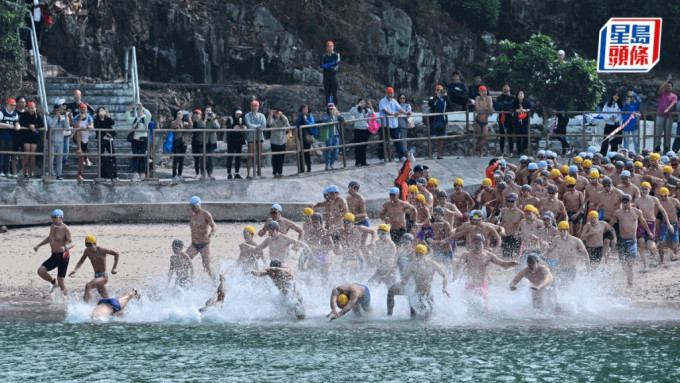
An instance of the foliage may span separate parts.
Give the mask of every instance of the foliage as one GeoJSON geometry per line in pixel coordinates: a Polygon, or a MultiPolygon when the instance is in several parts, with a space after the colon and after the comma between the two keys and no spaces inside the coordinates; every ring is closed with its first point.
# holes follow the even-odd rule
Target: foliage
{"type": "Polygon", "coordinates": [[[523,90],[527,97],[532,97],[542,109],[557,109],[563,105],[568,110],[577,110],[592,109],[604,90],[604,83],[598,79],[596,69],[596,62],[578,57],[571,57],[563,62],[557,60],[557,50],[553,41],[549,36],[538,34],[533,36],[525,43],[516,43],[505,40],[498,43],[498,54],[487,59],[489,71],[484,80],[497,89],[507,82],[515,92],[523,90]]]}
{"type": "Polygon", "coordinates": [[[4,1],[0,10],[0,83],[9,83],[16,82],[21,73],[24,63],[24,58],[21,45],[17,33],[17,29],[24,24],[24,18],[26,9],[22,2],[14,2],[4,1]]]}
{"type": "Polygon", "coordinates": [[[458,1],[442,0],[440,2],[442,10],[448,12],[451,17],[468,23],[472,29],[487,30],[496,26],[498,20],[500,9],[500,0],[466,0],[458,1]]]}

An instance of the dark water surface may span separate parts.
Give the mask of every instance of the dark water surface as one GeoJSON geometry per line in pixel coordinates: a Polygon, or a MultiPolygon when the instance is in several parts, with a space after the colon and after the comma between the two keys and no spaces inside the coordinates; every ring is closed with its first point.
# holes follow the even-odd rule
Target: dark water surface
{"type": "Polygon", "coordinates": [[[209,323],[176,324],[168,323],[85,323],[0,321],[0,382],[42,381],[62,382],[131,381],[145,382],[250,381],[313,382],[332,381],[364,382],[385,381],[439,382],[443,381],[508,382],[676,382],[680,381],[680,322],[646,322],[590,326],[550,325],[539,321],[522,325],[480,328],[470,327],[445,327],[408,321],[350,321],[330,324],[317,318],[299,324],[290,322],[241,324],[209,323]]]}

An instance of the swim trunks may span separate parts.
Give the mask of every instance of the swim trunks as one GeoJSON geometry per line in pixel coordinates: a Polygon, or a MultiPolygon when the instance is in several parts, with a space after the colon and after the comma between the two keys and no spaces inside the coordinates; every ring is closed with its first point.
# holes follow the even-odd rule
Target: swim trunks
{"type": "Polygon", "coordinates": [[[654,241],[655,239],[655,221],[647,221],[647,224],[650,231],[652,235],[650,236],[648,235],[643,226],[639,225],[638,224],[637,233],[637,238],[639,239],[643,239],[646,241],[654,241]]]}
{"type": "Polygon", "coordinates": [[[474,121],[482,128],[486,127],[488,124],[488,122],[482,122],[475,119],[474,121]]]}
{"type": "Polygon", "coordinates": [[[392,240],[394,244],[398,246],[401,240],[401,238],[406,232],[406,228],[402,228],[396,229],[392,228],[390,231],[390,237],[392,240]]]}
{"type": "Polygon", "coordinates": [[[328,261],[327,254],[323,253],[313,254],[313,263],[320,265],[324,265],[328,263],[328,261]]]}
{"type": "Polygon", "coordinates": [[[409,302],[412,310],[424,316],[430,316],[433,310],[433,305],[434,301],[431,293],[419,294],[420,293],[409,294],[409,302]]]}
{"type": "Polygon", "coordinates": [[[669,238],[672,243],[678,243],[680,236],[678,232],[678,222],[670,223],[673,228],[674,232],[670,233],[667,225],[663,221],[661,224],[659,239],[662,242],[666,242],[669,238]]]}
{"type": "Polygon", "coordinates": [[[209,243],[197,244],[193,242],[192,243],[192,247],[194,247],[196,251],[200,253],[208,244],[209,243]]]}
{"type": "Polygon", "coordinates": [[[97,305],[104,304],[109,304],[113,309],[114,313],[116,313],[122,309],[119,302],[116,298],[102,298],[97,304],[97,305]]]}
{"type": "Polygon", "coordinates": [[[424,241],[428,238],[433,238],[433,231],[432,227],[423,227],[418,234],[417,237],[419,239],[422,241],[424,241]]]}
{"type": "Polygon", "coordinates": [[[369,218],[365,218],[365,219],[354,224],[357,225],[362,225],[368,227],[370,227],[370,222],[369,218]]]}
{"type": "Polygon", "coordinates": [[[600,263],[602,259],[603,252],[603,248],[602,246],[596,247],[590,247],[586,246],[586,249],[591,263],[592,262],[600,263]]]}
{"type": "Polygon", "coordinates": [[[620,239],[618,242],[617,247],[619,255],[619,260],[625,260],[631,258],[637,258],[637,242],[635,238],[631,238],[629,239],[620,239]]]}
{"type": "Polygon", "coordinates": [[[357,300],[356,305],[360,305],[363,310],[365,311],[369,311],[370,309],[370,301],[371,303],[370,291],[368,287],[364,285],[356,283],[353,283],[356,285],[364,288],[366,292],[364,295],[357,300]]]}
{"type": "Polygon", "coordinates": [[[61,278],[65,278],[70,258],[69,255],[69,251],[61,253],[52,253],[50,258],[41,264],[49,271],[57,268],[58,270],[57,276],[61,278]]]}
{"type": "Polygon", "coordinates": [[[481,297],[485,300],[488,300],[488,290],[486,282],[479,284],[469,283],[465,283],[465,290],[466,292],[470,292],[477,295],[481,297]]]}
{"type": "Polygon", "coordinates": [[[503,257],[513,257],[519,254],[520,242],[516,237],[512,236],[504,236],[502,240],[502,245],[501,245],[503,252],[503,257]]]}
{"type": "MultiPolygon", "coordinates": [[[[610,231],[606,230],[603,233],[603,239],[607,239],[611,240],[614,239],[610,231]]],[[[619,224],[617,221],[612,227],[614,230],[617,236],[619,235],[619,224]]],[[[605,222],[609,223],[609,220],[605,220],[605,222]]]]}
{"type": "Polygon", "coordinates": [[[105,277],[109,276],[108,275],[107,272],[99,272],[94,274],[94,278],[105,277]]]}
{"type": "Polygon", "coordinates": [[[560,259],[552,259],[544,257],[541,257],[540,259],[547,264],[547,265],[552,272],[558,268],[559,260],[560,259]]]}
{"type": "Polygon", "coordinates": [[[576,224],[584,224],[586,221],[586,216],[583,212],[578,215],[576,219],[572,219],[571,217],[578,212],[575,211],[573,212],[567,212],[567,214],[569,218],[569,223],[576,224]]]}
{"type": "Polygon", "coordinates": [[[454,257],[454,253],[452,252],[444,252],[437,250],[433,250],[433,254],[440,262],[445,263],[449,263],[453,262],[454,257]]]}

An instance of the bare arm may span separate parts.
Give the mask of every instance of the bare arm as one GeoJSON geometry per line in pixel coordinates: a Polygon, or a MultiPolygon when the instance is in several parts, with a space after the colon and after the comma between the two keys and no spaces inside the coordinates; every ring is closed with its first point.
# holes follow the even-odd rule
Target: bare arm
{"type": "Polygon", "coordinates": [[[525,274],[526,274],[528,269],[526,268],[524,269],[523,269],[515,276],[511,282],[510,286],[510,290],[514,291],[515,289],[516,291],[516,286],[523,277],[524,279],[525,274]]]}
{"type": "Polygon", "coordinates": [[[70,277],[73,277],[82,265],[87,258],[85,251],[84,251],[81,257],[75,267],[73,271],[72,270],[69,274],[70,277]]]}
{"type": "Polygon", "coordinates": [[[539,284],[535,286],[531,286],[531,288],[535,290],[539,290],[549,285],[552,279],[552,277],[550,271],[546,268],[541,270],[543,270],[543,280],[539,284]]]}
{"type": "Polygon", "coordinates": [[[119,260],[119,253],[113,250],[107,249],[101,249],[104,251],[105,255],[113,255],[114,257],[114,264],[111,270],[112,275],[117,273],[117,267],[119,260]]]}
{"type": "Polygon", "coordinates": [[[514,261],[504,261],[499,258],[494,254],[490,252],[485,252],[491,255],[491,257],[490,262],[502,267],[506,269],[518,265],[518,262],[514,261]]]}
{"type": "Polygon", "coordinates": [[[430,260],[428,260],[430,266],[434,268],[437,273],[443,278],[443,284],[442,291],[446,296],[450,298],[450,295],[447,290],[448,281],[448,277],[445,271],[442,266],[438,263],[434,261],[430,260]]]}

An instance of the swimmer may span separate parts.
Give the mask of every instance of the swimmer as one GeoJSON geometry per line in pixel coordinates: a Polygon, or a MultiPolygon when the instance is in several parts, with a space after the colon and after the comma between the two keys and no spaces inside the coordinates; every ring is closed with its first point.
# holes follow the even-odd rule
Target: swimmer
{"type": "Polygon", "coordinates": [[[282,263],[277,260],[272,260],[269,267],[262,270],[252,270],[251,274],[260,277],[269,276],[276,287],[280,292],[291,312],[299,319],[304,319],[306,315],[304,308],[302,305],[302,298],[296,288],[296,283],[292,273],[288,268],[282,267],[282,263]]]}
{"type": "Polygon", "coordinates": [[[497,229],[497,225],[492,224],[484,221],[483,214],[480,210],[473,210],[470,213],[469,221],[456,228],[455,233],[444,240],[454,240],[465,239],[465,245],[470,251],[473,247],[472,243],[473,237],[477,234],[482,234],[487,240],[486,246],[490,246],[491,240],[498,246],[501,244],[502,240],[500,235],[497,229]]]}
{"type": "Polygon", "coordinates": [[[365,285],[354,283],[346,283],[333,289],[331,295],[330,301],[331,311],[327,316],[332,321],[341,317],[351,310],[353,309],[357,316],[361,315],[362,310],[367,313],[371,311],[370,302],[371,304],[371,298],[369,288],[365,285]],[[336,310],[340,308],[340,313],[336,310]]]}
{"type": "Polygon", "coordinates": [[[433,209],[432,215],[431,230],[431,238],[425,237],[425,240],[431,245],[433,254],[436,260],[450,272],[454,256],[454,252],[455,242],[450,240],[445,240],[452,234],[453,230],[450,223],[444,220],[444,209],[440,206],[438,206],[433,209]]]}
{"type": "Polygon", "coordinates": [[[421,242],[428,238],[432,237],[432,231],[430,223],[431,216],[430,211],[428,207],[426,199],[424,195],[420,193],[416,195],[415,205],[416,211],[415,222],[412,226],[411,233],[415,235],[421,242]]]}
{"type": "Polygon", "coordinates": [[[264,265],[264,256],[262,250],[254,250],[253,247],[259,245],[254,240],[255,228],[252,226],[246,226],[242,232],[245,243],[239,245],[239,256],[236,263],[245,271],[258,267],[258,261],[262,261],[264,265]]]}
{"type": "Polygon", "coordinates": [[[434,205],[441,207],[444,209],[444,219],[450,224],[452,228],[458,225],[462,216],[462,214],[454,204],[448,202],[448,196],[445,190],[438,190],[434,205]]]}
{"type": "Polygon", "coordinates": [[[303,247],[307,252],[311,253],[311,249],[307,245],[284,234],[280,233],[280,225],[275,221],[273,221],[268,224],[268,231],[269,235],[263,242],[256,246],[246,243],[241,245],[249,247],[252,251],[260,251],[268,247],[269,247],[269,256],[270,260],[275,259],[284,261],[288,254],[288,250],[291,245],[297,245],[303,247]]]}
{"type": "Polygon", "coordinates": [[[106,272],[106,255],[114,255],[114,264],[111,270],[111,274],[116,274],[120,254],[115,251],[98,246],[95,235],[87,235],[85,239],[85,249],[82,256],[69,276],[73,277],[88,257],[94,270],[94,278],[85,285],[85,290],[83,300],[87,303],[91,296],[90,290],[97,289],[102,298],[109,298],[109,294],[106,285],[108,281],[108,275],[106,272]]]}
{"type": "Polygon", "coordinates": [[[670,256],[670,261],[675,261],[675,253],[677,255],[679,238],[678,227],[678,216],[677,209],[680,209],[680,201],[675,197],[670,195],[669,189],[665,187],[661,187],[658,194],[661,205],[667,213],[669,222],[673,230],[672,233],[665,222],[661,224],[659,239],[659,250],[661,263],[664,263],[664,254],[667,242],[670,242],[670,247],[672,252],[670,256]]]}
{"type": "Polygon", "coordinates": [[[313,213],[311,216],[311,227],[305,231],[305,241],[311,250],[311,254],[302,253],[299,259],[298,268],[300,271],[309,270],[319,270],[326,279],[328,277],[331,261],[330,252],[333,247],[333,243],[330,235],[328,231],[324,226],[324,217],[319,213],[313,213]]]}
{"type": "Polygon", "coordinates": [[[278,204],[273,204],[270,209],[270,216],[265,222],[262,228],[258,233],[258,236],[263,237],[267,233],[269,222],[277,222],[279,225],[281,233],[288,235],[289,230],[292,230],[298,233],[298,241],[304,237],[304,229],[292,221],[282,216],[282,207],[278,204]]]}
{"type": "Polygon", "coordinates": [[[397,295],[406,285],[410,278],[414,279],[416,288],[415,293],[410,298],[410,303],[416,312],[420,312],[426,318],[430,316],[433,310],[434,301],[431,292],[434,275],[437,272],[443,279],[443,284],[442,291],[446,296],[451,298],[447,290],[448,277],[444,269],[435,261],[425,258],[428,251],[427,247],[423,245],[417,245],[415,249],[415,256],[398,287],[394,290],[397,295]]]}
{"type": "Polygon", "coordinates": [[[391,274],[395,267],[396,255],[397,250],[389,235],[390,231],[390,227],[385,224],[380,224],[377,231],[378,237],[378,241],[375,242],[374,252],[373,252],[377,259],[377,269],[375,273],[368,281],[368,283],[377,281],[380,283],[384,283],[389,286],[394,283],[394,278],[391,274]]]}
{"type": "Polygon", "coordinates": [[[392,187],[389,191],[389,201],[384,203],[379,214],[380,219],[384,221],[391,228],[390,237],[395,244],[399,243],[402,235],[406,233],[407,227],[406,215],[408,214],[412,217],[417,217],[416,209],[409,203],[399,199],[400,191],[397,187],[392,187]]]}
{"type": "Polygon", "coordinates": [[[616,242],[617,234],[614,228],[606,222],[599,220],[599,214],[595,211],[591,211],[588,215],[588,222],[583,228],[581,236],[588,254],[591,267],[595,267],[601,263],[603,256],[603,243],[605,236],[606,231],[612,239],[611,245],[616,247],[616,242]]]}
{"type": "Polygon", "coordinates": [[[638,246],[637,245],[636,236],[640,230],[644,230],[649,238],[654,238],[654,235],[646,221],[642,211],[636,208],[632,207],[632,198],[629,194],[624,194],[621,199],[621,208],[615,211],[610,224],[613,226],[618,223],[619,230],[618,241],[618,254],[627,277],[627,286],[632,288],[633,282],[633,265],[637,255],[638,246]]]}
{"type": "Polygon", "coordinates": [[[556,291],[553,285],[553,277],[548,267],[539,264],[539,258],[535,255],[528,255],[527,262],[527,266],[518,273],[513,279],[510,285],[510,290],[514,292],[517,288],[516,285],[525,277],[532,285],[532,303],[534,308],[540,310],[544,308],[544,292],[550,293],[553,297],[556,295],[556,291]]]}
{"type": "Polygon", "coordinates": [[[118,313],[122,311],[133,297],[140,299],[141,295],[136,288],[117,298],[104,298],[99,301],[93,310],[90,319],[98,319],[107,317],[118,313]]]}
{"type": "Polygon", "coordinates": [[[585,194],[576,189],[576,179],[570,176],[565,178],[565,182],[567,189],[562,198],[567,212],[568,220],[570,227],[570,235],[580,236],[582,226],[585,221],[585,194]]]}
{"type": "Polygon", "coordinates": [[[522,250],[520,258],[520,265],[524,262],[521,262],[531,255],[539,256],[541,253],[541,249],[546,245],[542,238],[545,228],[544,224],[538,217],[538,209],[531,205],[526,205],[524,208],[524,217],[520,222],[517,233],[517,236],[521,241],[522,250]]]}
{"type": "MultiPolygon", "coordinates": [[[[674,230],[668,219],[668,214],[661,204],[658,198],[650,196],[651,186],[649,182],[643,182],[640,188],[641,196],[632,205],[641,211],[646,222],[644,225],[641,223],[637,230],[637,240],[639,249],[646,247],[654,258],[659,258],[659,252],[655,243],[655,235],[656,221],[657,217],[661,216],[663,222],[670,233],[673,233],[674,230]],[[646,235],[643,226],[647,227],[652,234],[646,235]]],[[[644,252],[640,251],[644,269],[646,270],[648,266],[647,256],[644,252]]]]}
{"type": "Polygon", "coordinates": [[[213,281],[214,275],[210,263],[210,243],[215,234],[217,227],[210,213],[201,208],[201,199],[195,196],[190,199],[190,203],[192,214],[190,222],[191,236],[192,242],[186,253],[192,260],[196,255],[201,254],[202,262],[204,269],[213,281]]]}
{"type": "Polygon", "coordinates": [[[177,239],[172,242],[172,249],[173,253],[170,258],[170,268],[168,274],[168,279],[167,284],[170,285],[173,274],[176,276],[175,281],[175,285],[181,287],[189,287],[192,283],[194,275],[194,269],[191,260],[183,251],[184,244],[183,241],[177,239]]]}
{"type": "Polygon", "coordinates": [[[505,235],[502,239],[502,245],[503,257],[508,258],[513,258],[519,255],[520,242],[516,235],[519,227],[520,221],[524,218],[524,214],[522,211],[517,205],[518,196],[514,193],[510,193],[506,199],[506,207],[501,209],[498,219],[500,226],[504,228],[505,235]]]}
{"type": "Polygon", "coordinates": [[[558,261],[554,264],[547,260],[546,261],[550,267],[551,271],[555,273],[555,277],[561,286],[570,287],[574,282],[576,275],[576,264],[579,259],[584,260],[588,269],[590,269],[590,260],[587,250],[582,241],[578,238],[569,234],[569,222],[563,221],[558,224],[559,234],[550,239],[550,246],[546,253],[558,261]]]}
{"type": "Polygon", "coordinates": [[[359,192],[360,186],[358,181],[351,181],[348,186],[348,196],[346,200],[349,212],[355,215],[356,224],[365,226],[370,227],[370,221],[367,214],[365,200],[363,196],[359,192]]]}
{"type": "Polygon", "coordinates": [[[460,178],[454,179],[454,192],[450,196],[450,202],[455,205],[462,214],[461,219],[461,223],[465,220],[467,220],[469,212],[474,208],[475,202],[469,194],[463,189],[464,181],[460,178]]]}
{"type": "Polygon", "coordinates": [[[226,295],[226,283],[225,279],[226,271],[225,271],[219,275],[219,284],[217,290],[216,296],[209,298],[206,302],[204,307],[198,310],[200,313],[204,313],[208,308],[213,307],[220,307],[223,305],[226,295]]]}
{"type": "Polygon", "coordinates": [[[547,188],[548,194],[548,198],[542,199],[538,207],[541,214],[548,212],[552,212],[556,219],[560,221],[566,219],[567,213],[564,203],[557,198],[558,189],[556,185],[550,184],[547,188]]]}
{"type": "Polygon", "coordinates": [[[343,224],[342,228],[331,230],[330,235],[339,239],[335,244],[334,252],[340,256],[340,260],[346,266],[355,267],[358,262],[359,268],[363,269],[366,265],[366,260],[369,249],[374,246],[376,238],[376,234],[375,230],[369,228],[361,225],[354,225],[355,220],[354,215],[350,213],[346,213],[343,218],[343,224]],[[365,240],[369,234],[371,238],[368,246],[365,240]]]}
{"type": "Polygon", "coordinates": [[[67,296],[67,291],[64,280],[66,276],[69,260],[69,249],[73,248],[70,229],[63,221],[64,215],[63,211],[59,209],[55,209],[51,215],[52,223],[48,237],[33,248],[36,253],[42,245],[49,244],[51,249],[51,256],[38,269],[38,275],[45,280],[51,283],[51,287],[45,297],[49,296],[54,290],[57,282],[63,295],[67,296]],[[57,280],[50,276],[49,271],[58,268],[57,280]]]}
{"type": "Polygon", "coordinates": [[[350,211],[349,210],[346,199],[339,195],[339,188],[335,185],[331,185],[327,188],[328,192],[328,201],[326,213],[326,222],[329,229],[342,226],[343,216],[350,211]]]}
{"type": "MultiPolygon", "coordinates": [[[[408,269],[414,257],[414,247],[415,243],[413,234],[407,233],[402,236],[396,256],[395,268],[392,269],[392,273],[383,278],[389,277],[397,268],[401,280],[403,280],[408,269]]],[[[404,288],[399,289],[400,283],[395,283],[390,286],[387,296],[387,315],[390,316],[393,314],[393,309],[395,304],[394,297],[396,295],[407,295],[404,288]]],[[[410,309],[411,313],[411,317],[415,317],[417,312],[411,307],[410,309]]]]}

